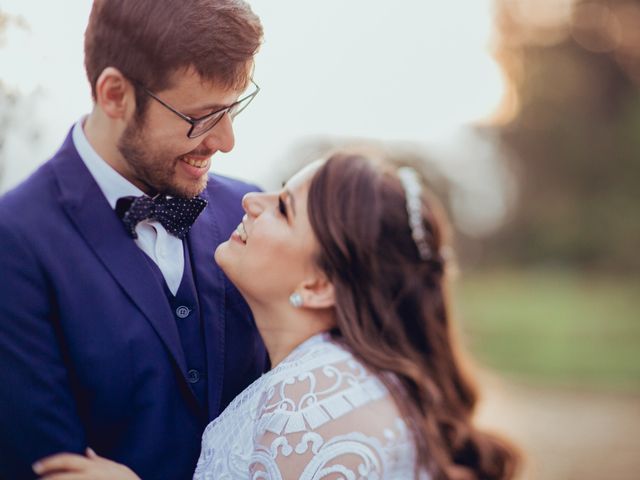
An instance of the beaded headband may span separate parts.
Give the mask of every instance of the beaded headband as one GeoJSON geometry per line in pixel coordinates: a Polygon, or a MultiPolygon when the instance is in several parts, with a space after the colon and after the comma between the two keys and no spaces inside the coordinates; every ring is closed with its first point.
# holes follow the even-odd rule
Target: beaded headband
{"type": "Polygon", "coordinates": [[[421,199],[422,187],[420,183],[418,174],[413,168],[404,166],[398,169],[397,174],[405,191],[406,205],[412,236],[418,250],[421,260],[425,261],[432,258],[432,251],[426,240],[427,236],[427,232],[425,231],[422,219],[422,203],[421,199]]]}

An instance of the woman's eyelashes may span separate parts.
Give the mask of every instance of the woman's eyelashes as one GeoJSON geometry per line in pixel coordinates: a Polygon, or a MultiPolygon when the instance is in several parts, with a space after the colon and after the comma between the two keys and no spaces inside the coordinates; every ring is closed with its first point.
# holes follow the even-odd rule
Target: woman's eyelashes
{"type": "Polygon", "coordinates": [[[278,208],[280,213],[288,220],[288,217],[285,203],[282,197],[278,197],[278,208]]]}

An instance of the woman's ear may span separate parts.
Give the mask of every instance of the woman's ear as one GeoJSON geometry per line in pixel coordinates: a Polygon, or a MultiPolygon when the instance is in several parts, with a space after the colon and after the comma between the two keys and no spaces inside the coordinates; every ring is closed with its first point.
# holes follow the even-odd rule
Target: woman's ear
{"type": "Polygon", "coordinates": [[[317,273],[317,274],[301,283],[296,292],[300,293],[303,301],[303,306],[307,308],[321,309],[332,308],[335,304],[335,292],[333,284],[327,279],[325,275],[321,273],[317,273]]]}
{"type": "Polygon", "coordinates": [[[110,119],[127,119],[131,112],[135,111],[135,93],[132,85],[120,71],[113,67],[106,67],[99,76],[96,82],[96,104],[110,119]]]}

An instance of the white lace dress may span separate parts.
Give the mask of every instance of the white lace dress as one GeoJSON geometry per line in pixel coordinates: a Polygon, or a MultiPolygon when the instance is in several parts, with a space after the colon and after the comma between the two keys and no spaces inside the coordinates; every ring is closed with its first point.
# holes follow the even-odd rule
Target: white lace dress
{"type": "Polygon", "coordinates": [[[344,348],[332,342],[328,334],[319,334],[305,341],[272,370],[258,379],[234,399],[218,418],[208,425],[203,435],[201,453],[194,476],[196,480],[253,479],[298,479],[302,480],[323,479],[413,479],[415,452],[410,434],[385,386],[344,348]]]}

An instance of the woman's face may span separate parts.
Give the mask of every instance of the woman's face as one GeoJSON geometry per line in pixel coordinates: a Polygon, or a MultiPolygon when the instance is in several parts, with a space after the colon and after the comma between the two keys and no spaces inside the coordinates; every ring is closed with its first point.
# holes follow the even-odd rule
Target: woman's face
{"type": "Polygon", "coordinates": [[[279,192],[263,193],[248,193],[243,199],[243,207],[246,214],[228,241],[220,244],[215,253],[215,260],[250,303],[272,304],[287,301],[289,297],[303,281],[315,271],[315,257],[318,247],[307,215],[307,195],[311,179],[321,164],[317,162],[306,167],[293,176],[279,192]]]}

